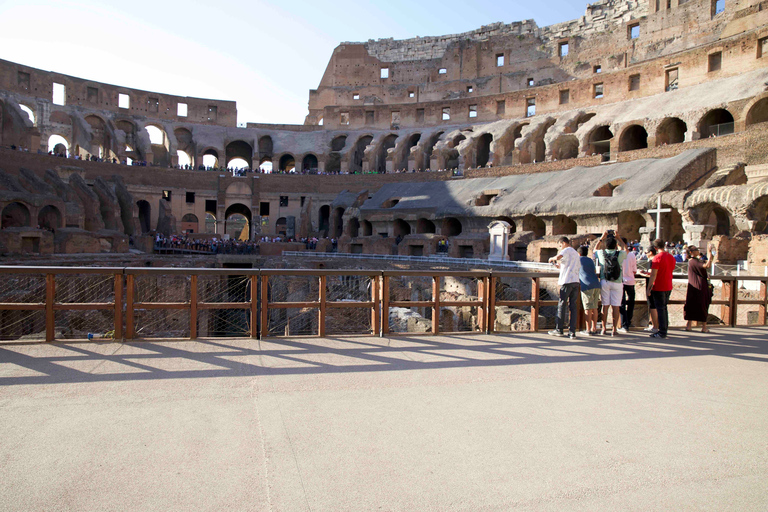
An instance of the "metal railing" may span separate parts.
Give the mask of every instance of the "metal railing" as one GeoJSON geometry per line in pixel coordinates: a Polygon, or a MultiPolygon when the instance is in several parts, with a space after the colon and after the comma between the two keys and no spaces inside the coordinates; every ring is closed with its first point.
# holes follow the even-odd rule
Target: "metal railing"
{"type": "MultiPolygon", "coordinates": [[[[49,341],[106,337],[118,340],[149,339],[195,339],[199,337],[254,337],[349,334],[381,336],[392,334],[476,332],[485,333],[537,331],[552,326],[557,296],[557,273],[488,270],[446,271],[313,270],[153,268],[5,267],[0,267],[0,341],[49,341]]],[[[713,310],[719,306],[719,322],[726,326],[766,325],[768,276],[713,276],[718,295],[712,302],[713,310]]],[[[686,303],[678,286],[669,303],[673,307],[686,303]]],[[[640,278],[637,297],[643,297],[644,282],[640,278]]],[[[685,281],[685,276],[676,275],[677,282],[685,281]]]]}

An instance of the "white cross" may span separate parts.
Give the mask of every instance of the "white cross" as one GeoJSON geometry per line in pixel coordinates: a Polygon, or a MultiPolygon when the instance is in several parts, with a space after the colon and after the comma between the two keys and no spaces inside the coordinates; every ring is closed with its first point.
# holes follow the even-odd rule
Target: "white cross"
{"type": "Polygon", "coordinates": [[[666,208],[662,209],[662,204],[660,195],[658,197],[657,206],[656,210],[652,209],[647,210],[647,213],[652,214],[656,214],[656,239],[661,239],[661,213],[672,213],[672,208],[666,208]]]}

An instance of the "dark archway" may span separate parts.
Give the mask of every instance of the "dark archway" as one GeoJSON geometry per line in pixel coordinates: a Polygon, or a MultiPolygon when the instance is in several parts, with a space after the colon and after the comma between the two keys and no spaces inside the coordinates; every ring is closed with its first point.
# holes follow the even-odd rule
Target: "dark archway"
{"type": "Polygon", "coordinates": [[[613,134],[608,125],[602,125],[595,128],[590,134],[588,140],[587,154],[603,154],[610,153],[610,142],[613,137],[613,134]]]}
{"type": "Polygon", "coordinates": [[[577,224],[574,220],[567,216],[563,215],[556,215],[553,220],[553,224],[552,235],[573,235],[577,234],[577,224]]]}
{"type": "Polygon", "coordinates": [[[619,213],[618,218],[618,226],[621,235],[630,241],[635,240],[640,240],[640,228],[645,227],[646,223],[645,218],[637,212],[629,211],[624,211],[619,213]]]}
{"type": "Polygon", "coordinates": [[[302,171],[305,172],[309,171],[313,172],[317,172],[318,168],[318,158],[313,154],[308,154],[303,158],[302,165],[302,171]]]}
{"type": "Polygon", "coordinates": [[[457,236],[461,234],[463,229],[461,222],[455,218],[451,217],[443,219],[441,230],[441,234],[448,237],[457,236]]]}
{"type": "Polygon", "coordinates": [[[578,157],[579,147],[579,143],[578,138],[574,135],[563,135],[555,140],[552,144],[552,157],[556,160],[564,160],[578,157]]]}
{"type": "Polygon", "coordinates": [[[395,219],[393,226],[393,234],[396,238],[398,236],[403,237],[411,234],[411,228],[409,223],[402,219],[395,219]]]}
{"type": "Polygon", "coordinates": [[[359,236],[360,224],[359,220],[355,216],[349,220],[348,226],[349,236],[355,238],[359,236]]]}
{"type": "Polygon", "coordinates": [[[422,234],[432,234],[436,233],[436,227],[433,221],[425,218],[420,218],[417,222],[417,233],[422,234]]]}
{"type": "Polygon", "coordinates": [[[225,212],[225,220],[224,233],[228,234],[233,238],[244,240],[250,239],[250,228],[252,220],[252,214],[250,208],[240,203],[235,203],[228,207],[225,212]]]}
{"type": "Polygon", "coordinates": [[[340,207],[334,208],[331,228],[332,238],[338,238],[342,236],[343,232],[343,217],[345,209],[340,207]]]}
{"type": "Polygon", "coordinates": [[[207,168],[215,168],[219,167],[219,155],[217,150],[211,148],[203,151],[203,165],[207,168]]]}
{"type": "Polygon", "coordinates": [[[140,228],[142,233],[148,233],[151,229],[151,206],[149,202],[145,200],[137,200],[138,213],[140,228]]]}
{"type": "Polygon", "coordinates": [[[284,216],[277,219],[275,226],[275,231],[278,236],[286,237],[287,233],[287,220],[284,216]]]}
{"type": "Polygon", "coordinates": [[[321,237],[327,237],[330,229],[330,205],[322,205],[319,210],[319,232],[321,233],[321,237]]]}
{"type": "Polygon", "coordinates": [[[648,137],[647,132],[643,126],[637,125],[631,125],[625,129],[620,137],[619,144],[619,151],[629,151],[647,148],[648,146],[647,139],[648,137]]]}
{"type": "Polygon", "coordinates": [[[660,124],[656,134],[656,145],[659,146],[681,143],[685,141],[685,135],[687,131],[687,124],[679,118],[667,118],[660,124]]]}
{"type": "Polygon", "coordinates": [[[57,207],[50,205],[48,205],[41,209],[38,215],[38,226],[43,229],[54,230],[62,227],[62,217],[61,213],[57,207]]]}
{"type": "Polygon", "coordinates": [[[363,220],[361,224],[362,230],[362,236],[366,237],[368,236],[372,236],[373,234],[373,227],[371,222],[366,220],[363,220]]]}
{"type": "Polygon", "coordinates": [[[396,134],[388,134],[382,141],[376,155],[376,160],[374,168],[378,173],[386,173],[386,162],[388,154],[388,150],[394,148],[396,144],[397,136],[396,134]]]}
{"type": "Polygon", "coordinates": [[[373,136],[367,135],[359,138],[356,143],[350,159],[350,172],[354,173],[357,172],[362,172],[365,155],[365,150],[373,140],[373,136]]]}
{"type": "Polygon", "coordinates": [[[7,205],[2,212],[2,228],[30,227],[30,212],[27,206],[18,202],[14,202],[7,205]]]}
{"type": "Polygon", "coordinates": [[[763,98],[755,103],[750,109],[747,114],[746,119],[746,125],[749,126],[753,124],[768,122],[768,98],[763,98]]]}
{"type": "Polygon", "coordinates": [[[342,135],[334,138],[331,143],[331,151],[338,152],[343,150],[346,145],[347,135],[342,135]]]}
{"type": "Polygon", "coordinates": [[[496,220],[503,221],[508,223],[510,226],[510,233],[515,233],[517,229],[516,222],[515,224],[514,220],[509,217],[504,216],[500,216],[493,219],[496,220]]]}
{"type": "Polygon", "coordinates": [[[295,170],[295,159],[293,155],[289,154],[284,154],[279,161],[279,165],[278,170],[281,172],[285,172],[289,173],[295,170]]]}
{"type": "Polygon", "coordinates": [[[491,154],[490,147],[493,140],[493,135],[489,133],[485,133],[479,137],[477,144],[477,150],[476,167],[483,167],[487,165],[490,159],[491,154]]]}
{"type": "Polygon", "coordinates": [[[731,226],[730,217],[727,211],[716,205],[712,210],[708,222],[709,225],[715,226],[715,235],[731,236],[731,226]]]}
{"type": "Polygon", "coordinates": [[[411,149],[417,145],[421,138],[421,133],[416,133],[409,136],[403,145],[401,154],[399,159],[394,167],[396,171],[402,169],[409,170],[408,163],[411,152],[411,149]]]}
{"type": "Polygon", "coordinates": [[[460,133],[451,140],[448,145],[451,150],[448,154],[446,162],[446,168],[450,170],[451,169],[455,169],[459,167],[460,154],[457,148],[462,141],[466,140],[466,136],[460,133]]]}
{"type": "Polygon", "coordinates": [[[716,109],[707,113],[701,120],[698,127],[699,134],[703,138],[726,135],[734,133],[734,119],[731,113],[725,109],[716,109]]]}
{"type": "Polygon", "coordinates": [[[417,162],[417,166],[422,170],[431,169],[431,160],[434,149],[435,146],[444,132],[440,131],[430,136],[428,140],[424,146],[423,157],[422,163],[417,162]]]}
{"type": "Polygon", "coordinates": [[[241,159],[247,164],[247,168],[251,169],[253,166],[253,149],[251,145],[246,142],[241,140],[237,140],[229,143],[226,147],[226,163],[228,168],[230,163],[233,159],[241,159]]]}
{"type": "Polygon", "coordinates": [[[546,226],[543,220],[531,214],[527,214],[523,219],[523,231],[530,231],[534,233],[537,238],[541,238],[545,236],[546,232],[546,226]]]}
{"type": "Polygon", "coordinates": [[[199,233],[199,221],[197,216],[193,214],[189,213],[183,216],[181,222],[181,231],[188,233],[199,233]]]}

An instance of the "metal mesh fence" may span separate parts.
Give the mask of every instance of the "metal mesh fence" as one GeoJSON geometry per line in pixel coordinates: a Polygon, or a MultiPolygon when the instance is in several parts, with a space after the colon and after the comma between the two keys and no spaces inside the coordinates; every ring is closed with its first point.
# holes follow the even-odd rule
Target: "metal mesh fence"
{"type": "Polygon", "coordinates": [[[328,335],[353,334],[372,334],[372,310],[369,308],[327,308],[325,328],[328,335]]]}
{"type": "Polygon", "coordinates": [[[432,308],[422,307],[413,307],[409,308],[395,307],[390,307],[385,319],[383,320],[389,322],[389,331],[392,333],[427,333],[432,331],[432,308]]]}
{"type": "Polygon", "coordinates": [[[318,335],[319,308],[282,308],[280,309],[270,309],[268,316],[268,328],[270,336],[309,336],[318,335]]]}
{"type": "Polygon", "coordinates": [[[206,303],[220,303],[224,302],[237,303],[244,303],[250,301],[250,279],[248,276],[236,275],[202,275],[198,277],[198,301],[206,303]]]}
{"type": "Polygon", "coordinates": [[[45,311],[26,311],[4,310],[0,312],[0,340],[7,341],[41,341],[45,340],[45,311]]]}
{"type": "Polygon", "coordinates": [[[319,278],[316,276],[291,276],[277,275],[268,277],[268,294],[270,302],[313,302],[319,300],[319,278]]]}
{"type": "Polygon", "coordinates": [[[135,313],[135,329],[137,338],[186,338],[190,336],[190,314],[188,310],[137,310],[135,313]]]}
{"type": "Polygon", "coordinates": [[[174,303],[188,302],[190,295],[190,276],[186,275],[139,275],[135,276],[135,302],[154,303],[174,303]]]}
{"type": "Polygon", "coordinates": [[[478,317],[479,308],[467,306],[459,307],[449,306],[440,308],[440,332],[446,333],[457,332],[474,332],[479,331],[479,315],[478,317]]]}
{"type": "Polygon", "coordinates": [[[481,279],[474,277],[460,277],[446,276],[440,278],[440,301],[473,301],[478,300],[479,283],[481,279]]]}
{"type": "Polygon", "coordinates": [[[246,309],[199,309],[197,319],[197,335],[202,338],[209,337],[239,337],[250,336],[251,332],[251,324],[250,311],[246,309]]]}
{"type": "Polygon", "coordinates": [[[531,300],[532,279],[528,278],[506,277],[499,277],[496,282],[495,296],[497,301],[508,301],[531,300]]]}
{"type": "Polygon", "coordinates": [[[372,280],[370,276],[345,275],[331,275],[326,277],[326,301],[331,302],[341,302],[345,301],[358,302],[367,302],[372,300],[372,280]]]}
{"type": "Polygon", "coordinates": [[[55,312],[55,327],[56,339],[88,339],[88,335],[91,334],[96,338],[114,338],[114,310],[66,310],[55,312]]]}
{"type": "Polygon", "coordinates": [[[77,274],[56,275],[55,290],[56,302],[63,303],[105,303],[114,302],[114,275],[110,274],[85,274],[81,275],[77,274]]]}
{"type": "MultiPolygon", "coordinates": [[[[559,299],[559,291],[558,278],[540,278],[540,284],[539,297],[541,301],[550,301],[559,299]]],[[[557,311],[557,306],[543,306],[540,308],[539,327],[540,330],[551,329],[555,328],[557,311]]]]}
{"type": "Polygon", "coordinates": [[[391,276],[389,280],[390,301],[432,301],[432,287],[433,281],[431,277],[427,276],[391,276]]]}
{"type": "Polygon", "coordinates": [[[519,307],[497,306],[495,309],[494,331],[499,333],[510,332],[527,332],[532,330],[531,315],[531,307],[519,307]]]}
{"type": "Polygon", "coordinates": [[[0,279],[0,303],[41,303],[45,302],[46,288],[46,279],[45,275],[5,274],[0,279]]]}

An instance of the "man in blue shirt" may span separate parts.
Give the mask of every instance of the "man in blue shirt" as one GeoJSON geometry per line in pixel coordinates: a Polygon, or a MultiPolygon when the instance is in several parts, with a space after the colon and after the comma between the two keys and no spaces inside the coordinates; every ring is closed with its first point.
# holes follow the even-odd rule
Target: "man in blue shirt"
{"type": "Polygon", "coordinates": [[[582,304],[585,311],[586,323],[586,329],[582,334],[589,336],[593,336],[597,334],[598,308],[601,290],[601,285],[594,262],[588,255],[588,246],[581,246],[578,251],[580,255],[581,269],[579,275],[582,304]]]}

